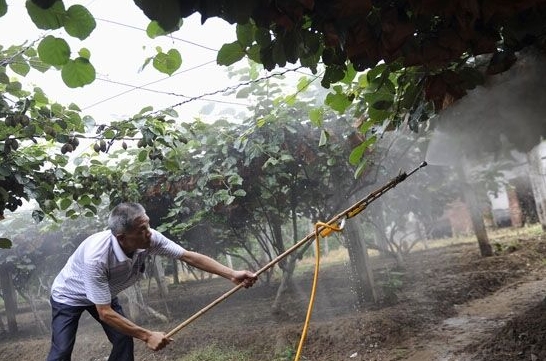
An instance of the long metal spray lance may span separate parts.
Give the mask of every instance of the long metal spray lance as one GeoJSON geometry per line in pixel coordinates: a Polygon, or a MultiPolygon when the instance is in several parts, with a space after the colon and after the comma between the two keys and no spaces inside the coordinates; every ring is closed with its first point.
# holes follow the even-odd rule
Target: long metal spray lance
{"type": "MultiPolygon", "coordinates": [[[[350,207],[332,218],[324,224],[331,225],[336,225],[343,229],[344,221],[355,216],[365,209],[368,205],[388,191],[393,188],[421,168],[425,167],[428,163],[424,161],[417,167],[409,173],[402,172],[383,186],[366,196],[366,197],[355,203],[350,207]]],[[[167,337],[171,337],[183,328],[226,299],[240,289],[244,287],[244,283],[240,283],[197,312],[166,334],[167,337]]],[[[258,276],[275,265],[283,259],[306,243],[315,238],[315,232],[311,232],[304,238],[289,248],[265,265],[255,273],[258,276]]],[[[317,229],[321,236],[325,236],[332,232],[332,229],[324,226],[321,226],[317,229]]]]}

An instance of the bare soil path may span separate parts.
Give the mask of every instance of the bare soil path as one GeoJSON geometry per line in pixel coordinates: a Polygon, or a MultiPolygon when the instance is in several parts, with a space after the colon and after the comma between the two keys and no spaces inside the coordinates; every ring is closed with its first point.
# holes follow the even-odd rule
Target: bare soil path
{"type": "Polygon", "coordinates": [[[474,353],[470,351],[473,345],[478,345],[482,342],[487,342],[497,332],[516,316],[530,310],[538,305],[546,296],[546,280],[544,272],[534,272],[529,275],[500,289],[489,296],[471,301],[455,308],[457,312],[455,316],[445,319],[438,325],[426,332],[410,339],[405,343],[412,346],[413,350],[405,360],[409,361],[469,361],[475,359],[474,353]]]}

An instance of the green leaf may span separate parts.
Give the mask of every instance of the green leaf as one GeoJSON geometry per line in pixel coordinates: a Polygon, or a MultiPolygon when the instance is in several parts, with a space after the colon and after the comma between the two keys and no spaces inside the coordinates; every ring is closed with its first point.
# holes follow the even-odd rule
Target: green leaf
{"type": "Polygon", "coordinates": [[[29,61],[30,66],[35,69],[42,73],[44,73],[50,69],[51,67],[51,65],[46,63],[42,61],[37,57],[29,61]]]}
{"type": "Polygon", "coordinates": [[[138,159],[141,163],[142,162],[146,161],[148,155],[148,151],[146,150],[141,150],[138,155],[138,159]]]}
{"type": "MultiPolygon", "coordinates": [[[[12,243],[10,239],[6,238],[0,238],[0,248],[3,249],[8,249],[12,247],[12,243]]],[[[1,5],[0,7],[1,9],[1,5]]],[[[1,3],[1,0],[0,1],[1,3]]]]}
{"type": "Polygon", "coordinates": [[[25,61],[23,57],[19,55],[15,59],[14,57],[14,61],[9,63],[9,68],[17,74],[18,74],[22,76],[26,76],[30,70],[30,65],[25,61]]]}
{"type": "Polygon", "coordinates": [[[6,89],[7,92],[13,95],[18,96],[20,91],[22,90],[22,85],[21,83],[17,81],[14,81],[7,84],[6,89]]]}
{"type": "Polygon", "coordinates": [[[368,163],[369,162],[365,159],[362,159],[355,171],[354,174],[354,178],[356,179],[360,177],[365,169],[368,163]]]}
{"type": "Polygon", "coordinates": [[[365,74],[362,74],[358,76],[357,81],[359,87],[362,88],[366,89],[369,83],[365,74]]]}
{"type": "Polygon", "coordinates": [[[388,111],[384,110],[379,110],[371,106],[368,110],[369,117],[375,124],[379,124],[381,123],[391,115],[392,114],[388,111]]]}
{"type": "Polygon", "coordinates": [[[220,49],[217,55],[217,64],[227,66],[231,65],[242,59],[245,55],[244,49],[238,41],[223,45],[220,49]]]}
{"type": "Polygon", "coordinates": [[[28,47],[30,48],[26,48],[23,53],[25,56],[30,58],[35,57],[38,55],[36,49],[32,47],[28,47]]]}
{"type": "Polygon", "coordinates": [[[281,67],[284,67],[286,64],[286,56],[284,46],[282,42],[277,39],[273,42],[272,56],[273,60],[273,61],[281,67]]]}
{"type": "Polygon", "coordinates": [[[356,76],[357,72],[354,68],[352,64],[352,63],[348,65],[347,70],[343,79],[341,79],[341,82],[345,84],[351,84],[356,76]]]}
{"type": "Polygon", "coordinates": [[[260,45],[255,44],[251,46],[246,50],[247,57],[251,60],[257,63],[259,63],[261,62],[260,53],[260,49],[261,49],[260,45]]]}
{"type": "Polygon", "coordinates": [[[35,87],[34,90],[34,100],[37,104],[41,104],[45,105],[49,103],[49,101],[45,94],[41,88],[35,87]]]}
{"type": "Polygon", "coordinates": [[[311,83],[311,80],[307,77],[301,77],[298,82],[297,85],[297,90],[300,92],[308,88],[311,83]]]}
{"type": "Polygon", "coordinates": [[[0,17],[4,16],[7,12],[7,4],[5,0],[0,0],[0,17]]]}
{"type": "Polygon", "coordinates": [[[351,105],[351,101],[345,94],[341,93],[329,93],[324,102],[334,110],[340,112],[338,113],[342,113],[351,105]]]}
{"type": "Polygon", "coordinates": [[[327,131],[323,130],[322,129],[319,144],[319,146],[323,146],[327,144],[329,137],[329,133],[327,131]]]}
{"type": "Polygon", "coordinates": [[[267,47],[271,42],[271,33],[269,29],[259,27],[261,28],[256,29],[255,34],[255,39],[258,45],[263,48],[267,47]]]}
{"type": "Polygon", "coordinates": [[[417,97],[419,93],[420,88],[417,83],[413,82],[408,84],[403,93],[401,96],[401,98],[398,103],[399,103],[400,107],[404,109],[411,109],[416,101],[417,97]]]}
{"type": "Polygon", "coordinates": [[[330,84],[335,83],[342,80],[345,76],[345,71],[342,67],[333,65],[328,65],[330,66],[327,66],[323,76],[323,79],[321,81],[321,85],[326,88],[330,88],[330,84]]]}
{"type": "Polygon", "coordinates": [[[376,136],[374,135],[363,142],[359,145],[353,149],[349,157],[349,160],[350,164],[355,166],[360,163],[362,158],[365,151],[374,144],[376,140],[376,136]]]}
{"type": "Polygon", "coordinates": [[[5,84],[9,84],[10,82],[9,78],[4,72],[0,72],[0,83],[5,84]]]}
{"type": "Polygon", "coordinates": [[[46,30],[53,29],[59,29],[64,25],[63,21],[66,11],[65,13],[64,3],[61,1],[56,1],[52,6],[47,9],[43,9],[38,6],[31,1],[27,0],[26,5],[27,11],[31,19],[38,28],[46,30]]]}
{"type": "Polygon", "coordinates": [[[246,24],[237,24],[236,29],[236,33],[238,42],[245,48],[250,46],[253,43],[254,39],[254,32],[253,34],[254,29],[253,25],[249,22],[246,24]]]}
{"type": "Polygon", "coordinates": [[[167,53],[160,52],[154,57],[153,62],[153,66],[159,71],[166,74],[171,75],[177,70],[179,69],[182,63],[182,58],[178,50],[174,49],[170,49],[167,53]]]}
{"type": "Polygon", "coordinates": [[[86,48],[81,48],[79,52],[78,53],[79,56],[86,59],[90,60],[91,55],[90,51],[86,48]]]}
{"type": "Polygon", "coordinates": [[[224,203],[227,205],[230,205],[234,201],[236,197],[234,196],[229,196],[225,199],[224,203]]]}
{"type": "Polygon", "coordinates": [[[92,202],[91,199],[88,195],[84,195],[78,200],[78,204],[83,205],[81,206],[86,206],[91,205],[92,202]]]}
{"type": "Polygon", "coordinates": [[[379,110],[386,110],[390,109],[393,104],[393,101],[391,100],[377,100],[379,101],[375,101],[371,106],[376,109],[379,110]]]}
{"type": "Polygon", "coordinates": [[[160,27],[157,21],[151,21],[147,27],[146,32],[148,36],[152,39],[153,39],[157,37],[162,36],[167,34],[167,32],[160,27]]]}
{"type": "Polygon", "coordinates": [[[70,60],[67,64],[64,65],[61,74],[62,78],[66,85],[71,88],[82,87],[93,82],[96,76],[95,69],[89,61],[90,60],[80,57],[79,57],[74,60],[70,60]]]}
{"type": "Polygon", "coordinates": [[[359,131],[363,134],[366,134],[367,131],[372,128],[375,124],[372,120],[367,120],[362,123],[363,124],[359,127],[359,131]]]}
{"type": "Polygon", "coordinates": [[[318,127],[322,126],[323,121],[324,117],[324,112],[323,108],[314,108],[309,111],[309,117],[313,125],[317,126],[318,127]]]}
{"type": "Polygon", "coordinates": [[[83,40],[88,37],[95,28],[96,27],[96,23],[94,18],[90,12],[84,6],[76,4],[69,7],[66,13],[64,20],[64,28],[68,34],[81,40],[83,40]]]}
{"type": "Polygon", "coordinates": [[[59,38],[49,35],[42,40],[38,46],[38,52],[40,60],[48,64],[56,66],[67,64],[70,59],[70,48],[67,42],[63,39],[59,38]]]}
{"type": "Polygon", "coordinates": [[[380,64],[369,70],[366,74],[367,81],[371,83],[371,82],[377,78],[377,77],[382,76],[384,71],[387,70],[387,66],[384,62],[383,64],[380,64]]]}
{"type": "Polygon", "coordinates": [[[60,202],[60,208],[61,210],[65,210],[71,206],[72,202],[72,200],[68,198],[62,198],[60,202]]]}

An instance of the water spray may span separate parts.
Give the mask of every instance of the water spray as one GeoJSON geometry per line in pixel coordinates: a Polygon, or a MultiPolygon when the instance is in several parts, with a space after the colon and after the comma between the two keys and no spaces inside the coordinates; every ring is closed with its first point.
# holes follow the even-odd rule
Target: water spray
{"type": "MultiPolygon", "coordinates": [[[[372,202],[419,170],[427,165],[427,161],[423,161],[420,165],[408,173],[404,172],[400,172],[397,176],[380,188],[374,191],[342,212],[333,217],[327,222],[317,222],[315,225],[315,231],[310,233],[301,240],[292,246],[265,265],[255,273],[258,276],[265,272],[293,252],[309,241],[315,239],[317,245],[315,275],[313,282],[313,287],[304,328],[295,360],[298,360],[306,333],[313,304],[317,277],[320,252],[319,245],[319,236],[325,237],[336,231],[342,231],[346,220],[355,216],[361,212],[372,202]]],[[[167,337],[171,337],[183,328],[226,299],[240,289],[244,287],[244,283],[240,283],[197,312],[180,324],[166,334],[167,337]]]]}

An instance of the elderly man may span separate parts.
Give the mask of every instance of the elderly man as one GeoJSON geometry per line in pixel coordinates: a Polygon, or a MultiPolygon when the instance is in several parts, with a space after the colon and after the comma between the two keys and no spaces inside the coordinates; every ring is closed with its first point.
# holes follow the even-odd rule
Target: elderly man
{"type": "Polygon", "coordinates": [[[84,311],[88,312],[100,323],[113,347],[108,361],[134,361],[134,349],[133,338],[139,339],[146,343],[147,347],[155,351],[162,349],[172,341],[164,332],[150,330],[139,326],[126,318],[117,299],[117,294],[132,285],[140,279],[144,271],[146,258],[150,255],[160,255],[178,259],[200,269],[226,278],[237,284],[243,283],[246,288],[252,286],[257,278],[252,272],[244,270],[234,270],[202,254],[186,250],[150,227],[148,217],[143,206],[137,203],[121,203],[112,210],[108,220],[108,230],[93,234],[83,241],[71,256],[54,281],[51,292],[52,318],[52,334],[51,347],[47,360],[55,361],[71,360],[71,355],[75,342],[79,318],[84,311]]]}

